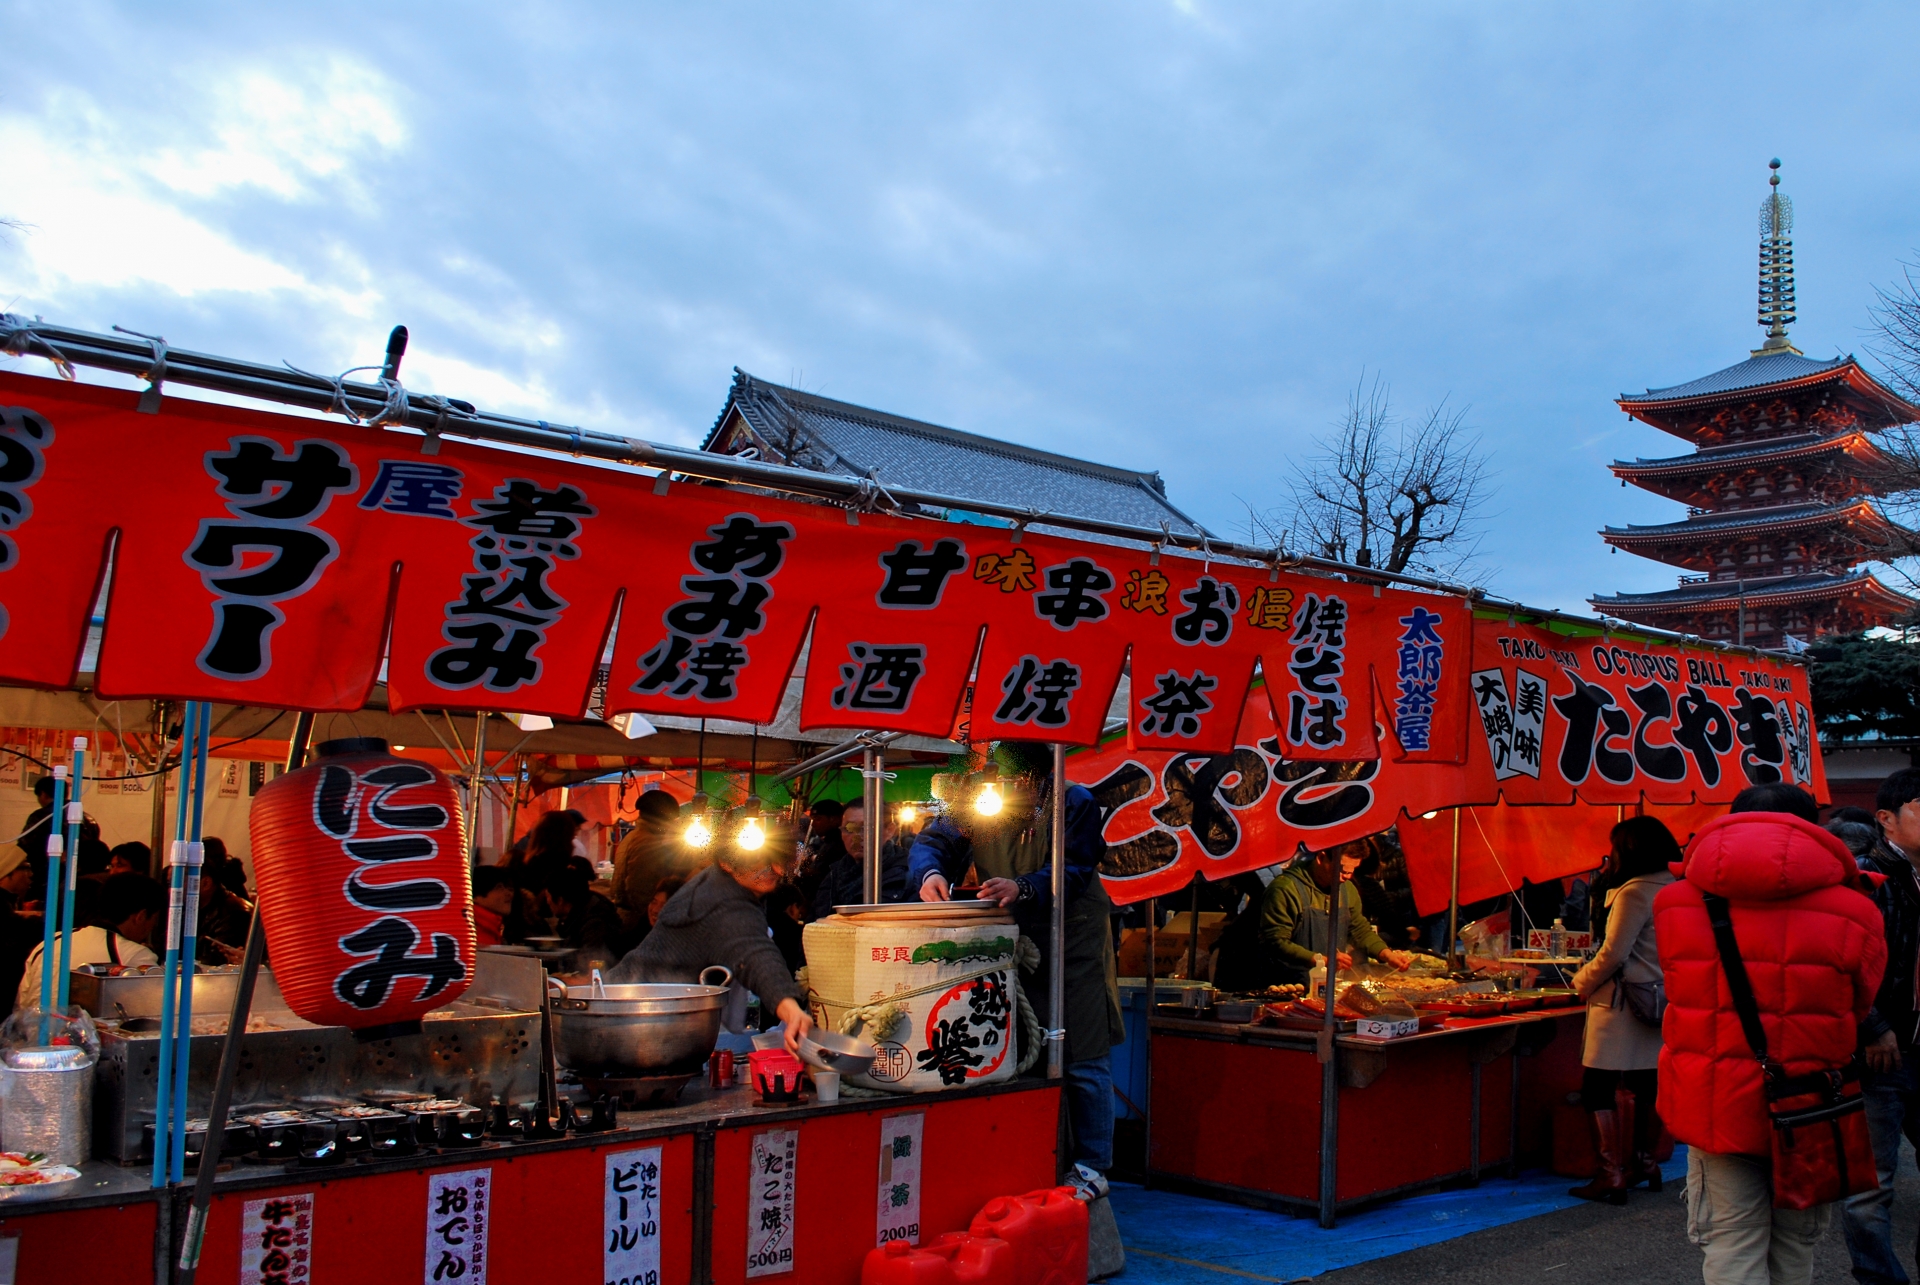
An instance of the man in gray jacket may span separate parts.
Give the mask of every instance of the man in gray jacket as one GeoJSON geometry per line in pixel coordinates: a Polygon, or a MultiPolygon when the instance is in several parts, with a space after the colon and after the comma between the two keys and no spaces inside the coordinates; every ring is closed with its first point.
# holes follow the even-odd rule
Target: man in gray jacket
{"type": "Polygon", "coordinates": [[[703,969],[717,964],[727,966],[742,985],[757,995],[784,1023],[787,1049],[797,1052],[797,1042],[812,1026],[800,992],[782,954],[771,938],[762,900],[784,879],[785,848],[771,835],[760,849],[745,852],[732,845],[721,850],[714,865],[692,877],[668,902],[649,935],[604,976],[607,983],[694,983],[703,969]]]}

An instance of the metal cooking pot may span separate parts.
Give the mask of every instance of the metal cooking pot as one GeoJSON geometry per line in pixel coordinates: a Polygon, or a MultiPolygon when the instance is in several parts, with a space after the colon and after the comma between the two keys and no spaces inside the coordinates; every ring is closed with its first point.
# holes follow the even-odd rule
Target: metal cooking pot
{"type": "Polygon", "coordinates": [[[697,1074],[712,1053],[719,1034],[722,1010],[733,974],[724,966],[714,965],[700,973],[701,984],[627,984],[566,987],[556,979],[549,979],[554,1049],[560,1063],[580,1075],[595,1078],[632,1078],[697,1074]],[[717,985],[708,980],[717,974],[717,985]]]}

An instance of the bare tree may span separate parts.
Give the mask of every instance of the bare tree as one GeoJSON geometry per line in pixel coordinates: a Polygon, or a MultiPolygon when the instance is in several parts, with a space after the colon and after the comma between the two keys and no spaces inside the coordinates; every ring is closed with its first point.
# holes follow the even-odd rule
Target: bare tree
{"type": "Polygon", "coordinates": [[[1253,538],[1327,558],[1391,572],[1420,571],[1446,576],[1461,575],[1478,553],[1480,523],[1492,491],[1487,461],[1479,440],[1466,426],[1466,411],[1450,409],[1444,401],[1411,420],[1394,415],[1389,387],[1382,378],[1362,376],[1331,436],[1295,468],[1292,511],[1249,512],[1253,538]]]}

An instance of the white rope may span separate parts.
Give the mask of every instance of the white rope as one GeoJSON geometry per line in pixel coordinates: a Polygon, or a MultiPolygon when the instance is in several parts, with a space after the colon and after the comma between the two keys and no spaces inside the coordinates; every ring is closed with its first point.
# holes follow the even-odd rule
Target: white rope
{"type": "Polygon", "coordinates": [[[168,346],[164,337],[130,330],[116,324],[111,328],[116,332],[147,340],[151,346],[153,354],[153,363],[144,376],[149,382],[148,388],[143,392],[136,408],[140,413],[157,414],[161,406],[162,388],[166,374],[168,346]]]}
{"type": "MultiPolygon", "coordinates": [[[[305,370],[287,362],[287,368],[301,375],[320,381],[331,388],[333,396],[327,409],[329,413],[338,413],[351,423],[359,426],[376,427],[388,424],[406,424],[410,409],[409,395],[399,381],[382,377],[377,381],[386,392],[386,400],[381,409],[372,416],[363,418],[354,412],[349,402],[345,385],[347,376],[362,371],[384,369],[379,366],[362,366],[350,368],[338,375],[329,377],[305,370]]],[[[439,427],[436,423],[435,434],[439,427]]]]}
{"type": "Polygon", "coordinates": [[[35,331],[28,320],[15,314],[0,313],[0,351],[23,357],[41,355],[51,362],[63,378],[71,381],[77,378],[73,362],[49,341],[35,331]],[[38,355],[33,350],[35,344],[42,350],[38,355]]]}

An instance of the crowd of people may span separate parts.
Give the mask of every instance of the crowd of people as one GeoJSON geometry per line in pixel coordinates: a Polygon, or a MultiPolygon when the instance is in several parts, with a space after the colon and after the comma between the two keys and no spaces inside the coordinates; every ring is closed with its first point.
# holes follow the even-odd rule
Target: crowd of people
{"type": "MultiPolygon", "coordinates": [[[[1910,1279],[1893,1242],[1892,1206],[1902,1138],[1920,1135],[1920,1002],[1914,979],[1920,948],[1920,769],[1905,769],[1880,784],[1874,809],[1839,808],[1822,824],[1818,803],[1803,790],[1778,782],[1749,787],[1682,850],[1664,824],[1651,817],[1629,818],[1613,828],[1606,866],[1595,884],[1594,929],[1599,947],[1571,981],[1587,1004],[1581,1097],[1591,1124],[1599,1171],[1571,1194],[1620,1206],[1637,1186],[1662,1189],[1655,1152],[1664,1128],[1688,1148],[1687,1235],[1702,1249],[1707,1285],[1805,1285],[1812,1277],[1814,1248],[1840,1216],[1854,1276],[1863,1285],[1904,1285],[1910,1279]],[[1795,1101],[1844,1104],[1857,1083],[1878,1186],[1854,1173],[1844,1200],[1817,1203],[1806,1195],[1822,1189],[1783,1121],[1795,1101]]],[[[1832,1106],[1823,1106],[1817,1126],[1798,1125],[1799,1144],[1842,1137],[1832,1106]]],[[[1838,1177],[1847,1177],[1845,1148],[1838,1149],[1838,1177]]]]}
{"type": "MultiPolygon", "coordinates": [[[[108,848],[97,821],[89,816],[79,823],[74,894],[74,932],[70,953],[71,963],[140,966],[159,963],[164,951],[168,892],[152,872],[152,851],[146,843],[133,841],[108,848]]],[[[36,804],[14,846],[0,850],[0,1016],[39,1005],[54,785],[51,776],[35,782],[36,804]]],[[[206,836],[200,878],[196,962],[211,965],[236,963],[243,953],[253,911],[244,865],[218,837],[206,836]]]]}

